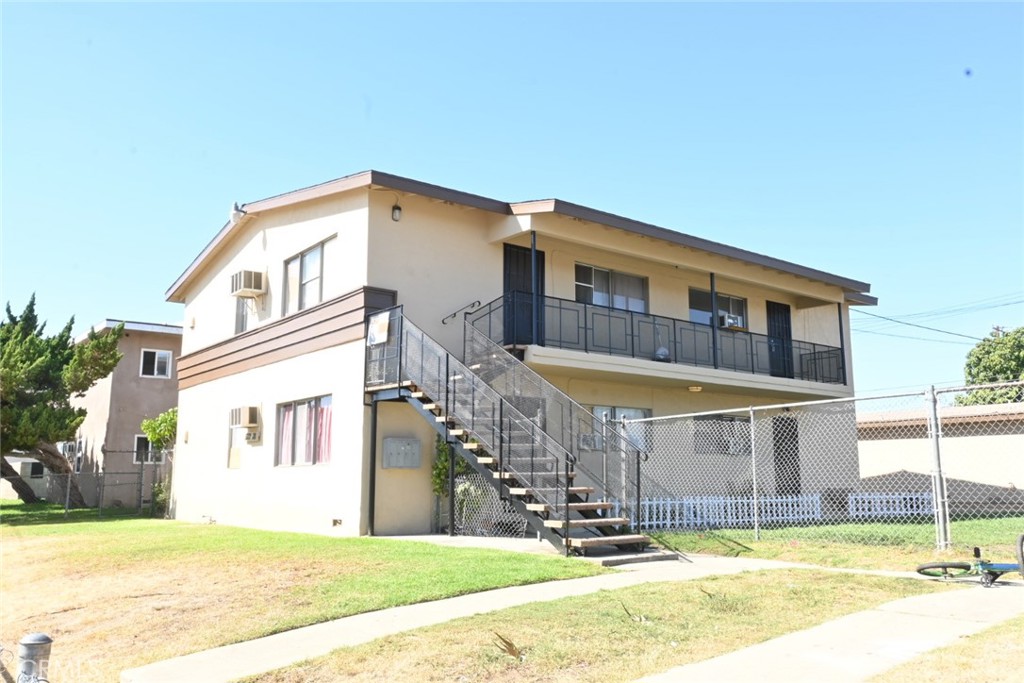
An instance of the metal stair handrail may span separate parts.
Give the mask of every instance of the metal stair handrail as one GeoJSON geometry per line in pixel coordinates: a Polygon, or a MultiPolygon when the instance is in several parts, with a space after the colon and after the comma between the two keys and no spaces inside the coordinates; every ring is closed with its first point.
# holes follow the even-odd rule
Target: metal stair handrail
{"type": "Polygon", "coordinates": [[[480,366],[479,373],[488,383],[525,413],[538,411],[540,426],[576,459],[577,467],[584,471],[601,473],[595,480],[605,493],[604,498],[619,503],[632,510],[633,527],[639,529],[639,502],[641,488],[648,495],[668,495],[658,483],[643,474],[641,464],[648,458],[649,438],[646,433],[620,431],[614,422],[595,415],[533,370],[466,320],[464,324],[464,356],[468,364],[480,366]]]}
{"type": "MultiPolygon", "coordinates": [[[[374,315],[387,315],[387,329],[373,330],[373,319],[368,334],[366,380],[368,387],[414,385],[432,399],[442,403],[445,419],[452,418],[492,455],[498,460],[498,475],[509,471],[524,486],[535,490],[534,498],[558,510],[563,510],[569,501],[569,473],[576,465],[574,457],[515,407],[442,346],[405,317],[400,305],[374,315]],[[547,472],[538,468],[545,461],[552,467],[547,472]]],[[[499,490],[504,479],[499,479],[497,485],[499,490]]]]}

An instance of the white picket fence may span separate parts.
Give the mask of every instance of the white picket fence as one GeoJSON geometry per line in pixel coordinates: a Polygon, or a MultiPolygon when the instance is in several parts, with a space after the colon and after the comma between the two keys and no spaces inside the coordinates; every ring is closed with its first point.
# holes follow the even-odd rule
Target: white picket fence
{"type": "MultiPolygon", "coordinates": [[[[709,529],[753,526],[755,519],[753,498],[722,496],[704,496],[673,499],[645,499],[640,501],[641,515],[640,530],[709,529]]],[[[757,499],[758,524],[770,524],[814,521],[822,518],[821,498],[819,494],[779,497],[765,497],[757,499]]],[[[615,516],[621,515],[621,507],[617,503],[614,512],[615,516]]]]}
{"type": "Polygon", "coordinates": [[[933,515],[933,500],[931,492],[902,493],[857,492],[848,494],[848,514],[850,518],[856,519],[890,517],[928,516],[933,515]]]}

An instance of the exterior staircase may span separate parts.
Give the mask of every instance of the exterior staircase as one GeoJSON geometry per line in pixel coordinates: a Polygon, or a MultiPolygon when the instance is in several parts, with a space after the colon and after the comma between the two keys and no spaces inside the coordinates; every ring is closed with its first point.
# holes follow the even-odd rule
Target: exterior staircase
{"type": "MultiPolygon", "coordinates": [[[[481,364],[465,365],[403,316],[401,306],[374,315],[367,352],[366,391],[374,401],[405,401],[417,411],[451,447],[454,452],[480,473],[521,516],[532,530],[564,553],[585,554],[596,547],[634,553],[648,546],[650,538],[634,531],[634,525],[627,515],[631,509],[627,478],[599,476],[581,464],[580,459],[544,428],[542,410],[529,417],[479,375],[487,370],[481,364]]],[[[453,467],[450,482],[455,483],[453,467]]]]}

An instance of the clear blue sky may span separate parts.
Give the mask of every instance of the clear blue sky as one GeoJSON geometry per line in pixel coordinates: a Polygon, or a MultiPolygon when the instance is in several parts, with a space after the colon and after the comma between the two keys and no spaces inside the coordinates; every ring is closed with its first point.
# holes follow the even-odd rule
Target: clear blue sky
{"type": "MultiPolygon", "coordinates": [[[[33,291],[52,329],[76,315],[76,332],[107,317],[179,323],[182,307],[164,302],[164,292],[225,222],[232,201],[246,202],[372,168],[508,201],[556,197],[871,283],[880,305],[863,311],[976,338],[1024,323],[1024,4],[522,4],[512,5],[14,4],[2,4],[2,299],[19,312],[33,291]]],[[[859,393],[958,383],[972,340],[879,320],[853,311],[855,372],[859,393]]]]}

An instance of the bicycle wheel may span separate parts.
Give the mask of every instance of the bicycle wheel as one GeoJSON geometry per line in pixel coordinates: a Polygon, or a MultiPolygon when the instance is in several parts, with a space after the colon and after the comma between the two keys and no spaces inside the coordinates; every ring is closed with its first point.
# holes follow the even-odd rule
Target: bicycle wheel
{"type": "Polygon", "coordinates": [[[1024,577],[1024,533],[1018,536],[1016,544],[1016,555],[1019,573],[1024,577]]]}
{"type": "Polygon", "coordinates": [[[920,565],[916,569],[917,573],[932,578],[948,579],[955,578],[967,575],[971,573],[972,566],[970,563],[958,562],[934,562],[920,565]]]}

